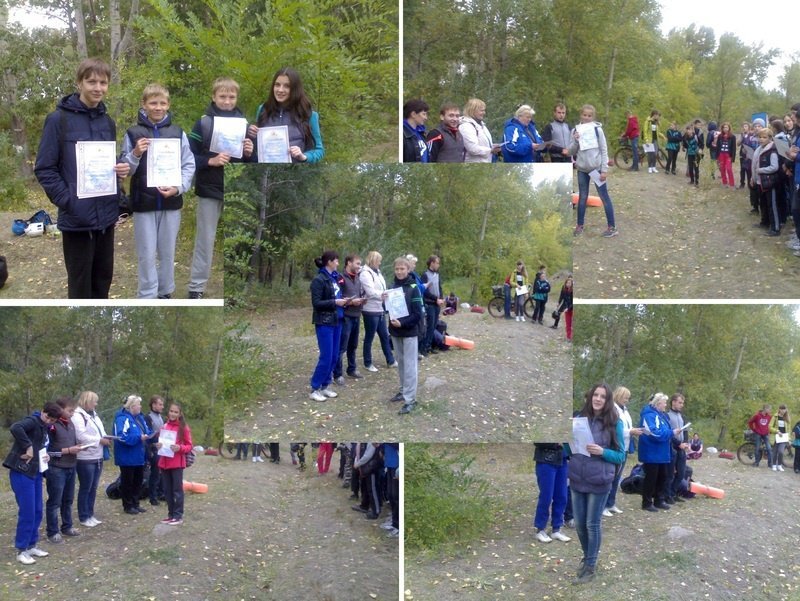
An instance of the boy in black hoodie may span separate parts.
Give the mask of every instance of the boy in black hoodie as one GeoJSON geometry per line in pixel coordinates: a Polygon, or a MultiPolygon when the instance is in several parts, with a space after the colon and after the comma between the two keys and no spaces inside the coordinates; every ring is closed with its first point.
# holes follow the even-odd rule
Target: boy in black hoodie
{"type": "Polygon", "coordinates": [[[244,114],[236,107],[240,87],[237,82],[229,78],[218,78],[214,83],[212,89],[212,100],[203,117],[196,122],[189,136],[189,143],[195,158],[196,170],[195,190],[197,195],[196,224],[196,233],[188,294],[189,299],[202,299],[210,273],[216,232],[223,206],[224,192],[224,166],[231,162],[247,162],[253,155],[253,141],[245,137],[243,145],[243,159],[238,159],[224,153],[211,153],[210,147],[215,117],[244,118],[244,114]]]}
{"type": "MultiPolygon", "coordinates": [[[[399,257],[394,262],[395,280],[392,288],[402,288],[408,315],[400,318],[390,319],[389,332],[391,336],[397,362],[400,381],[400,391],[390,400],[405,402],[398,414],[408,414],[416,405],[417,380],[418,330],[420,321],[424,319],[424,309],[422,295],[415,278],[411,274],[411,263],[404,257],[399,257]]],[[[389,292],[385,292],[383,296],[385,301],[389,292]]]]}

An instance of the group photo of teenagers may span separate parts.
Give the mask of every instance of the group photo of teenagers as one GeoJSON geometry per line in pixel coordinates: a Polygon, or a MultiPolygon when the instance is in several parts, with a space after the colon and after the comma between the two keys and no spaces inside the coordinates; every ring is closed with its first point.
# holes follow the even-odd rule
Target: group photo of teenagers
{"type": "Polygon", "coordinates": [[[46,2],[0,0],[0,383],[0,598],[15,601],[58,597],[85,600],[433,601],[678,599],[791,601],[800,597],[800,578],[793,566],[795,512],[791,502],[800,472],[800,410],[792,395],[800,328],[800,62],[787,28],[770,24],[788,8],[772,0],[757,6],[681,0],[470,0],[301,0],[46,2]]]}

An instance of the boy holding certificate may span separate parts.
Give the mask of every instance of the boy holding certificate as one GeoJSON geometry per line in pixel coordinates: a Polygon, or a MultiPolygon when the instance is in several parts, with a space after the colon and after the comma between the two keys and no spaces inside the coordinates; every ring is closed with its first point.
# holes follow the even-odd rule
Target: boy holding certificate
{"type": "Polygon", "coordinates": [[[174,291],[174,258],[184,192],[190,188],[195,169],[195,163],[188,139],[180,127],[171,123],[169,92],[160,84],[150,84],[144,89],[137,124],[127,130],[123,145],[126,162],[131,166],[131,205],[134,218],[134,231],[138,260],[138,298],[170,299],[174,291]]]}
{"type": "Polygon", "coordinates": [[[407,414],[416,406],[418,338],[419,324],[424,318],[424,310],[422,294],[411,271],[411,263],[404,257],[398,257],[394,263],[395,280],[392,288],[383,293],[385,305],[389,313],[390,321],[389,332],[391,336],[400,379],[400,391],[390,400],[396,402],[403,401],[405,405],[400,409],[399,414],[407,414]]]}
{"type": "Polygon", "coordinates": [[[230,78],[218,78],[212,85],[212,99],[204,114],[195,124],[189,136],[191,149],[194,154],[197,171],[195,189],[197,197],[196,220],[196,234],[188,293],[189,299],[199,299],[203,297],[211,268],[217,226],[222,212],[224,195],[224,166],[230,162],[250,161],[253,153],[253,142],[249,139],[244,139],[242,149],[242,158],[238,159],[228,154],[214,152],[210,149],[215,122],[219,119],[244,119],[244,115],[237,107],[239,84],[230,78]]]}
{"type": "Polygon", "coordinates": [[[58,207],[57,225],[62,234],[64,262],[67,273],[69,298],[108,298],[113,273],[114,227],[119,215],[119,195],[116,178],[128,176],[129,164],[116,161],[116,127],[102,101],[107,92],[111,74],[110,65],[98,59],[85,59],[79,65],[76,77],[77,92],[63,98],[57,105],[57,109],[46,117],[35,165],[35,175],[51,202],[58,207]]]}

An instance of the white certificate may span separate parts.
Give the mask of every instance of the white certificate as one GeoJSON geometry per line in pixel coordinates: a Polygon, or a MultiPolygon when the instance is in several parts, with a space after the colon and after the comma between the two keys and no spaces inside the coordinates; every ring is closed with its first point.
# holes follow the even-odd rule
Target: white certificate
{"type": "Polygon", "coordinates": [[[779,138],[774,138],[774,144],[776,149],[779,155],[783,157],[788,159],[788,153],[790,145],[788,140],[779,138]]]}
{"type": "Polygon", "coordinates": [[[395,319],[400,319],[409,315],[408,308],[405,301],[405,295],[402,288],[393,288],[387,290],[387,297],[385,301],[386,308],[389,314],[390,320],[395,319]]]}
{"type": "Polygon", "coordinates": [[[243,154],[243,142],[246,136],[247,128],[247,122],[245,118],[223,117],[214,116],[213,131],[209,148],[211,152],[218,153],[224,153],[236,158],[242,158],[243,154]]]}
{"type": "Polygon", "coordinates": [[[287,126],[276,126],[274,127],[266,127],[258,129],[257,141],[258,163],[292,163],[289,147],[289,135],[287,126]]]}
{"type": "Polygon", "coordinates": [[[182,183],[181,160],[181,138],[151,138],[147,150],[147,187],[180,187],[182,183]]]}
{"type": "Polygon", "coordinates": [[[573,425],[571,451],[576,454],[591,456],[586,447],[589,444],[594,444],[593,438],[587,417],[577,417],[572,419],[573,425]]]}
{"type": "Polygon", "coordinates": [[[600,187],[605,185],[607,182],[600,179],[601,174],[599,170],[595,169],[588,173],[591,180],[596,186],[600,187]]]}
{"type": "Polygon", "coordinates": [[[38,453],[39,459],[39,472],[45,472],[49,467],[48,463],[49,457],[46,448],[41,448],[38,453]]]}
{"type": "Polygon", "coordinates": [[[643,145],[643,149],[645,153],[649,153],[656,152],[656,149],[655,144],[651,143],[644,143],[643,145]]]}
{"type": "Polygon", "coordinates": [[[77,195],[78,199],[115,195],[117,191],[117,178],[114,168],[116,164],[116,143],[112,141],[105,142],[97,141],[77,141],[76,146],[77,180],[77,195]]]}
{"type": "Polygon", "coordinates": [[[177,436],[177,432],[173,430],[169,430],[161,429],[159,436],[159,441],[162,445],[157,454],[161,456],[170,457],[174,457],[174,453],[170,447],[170,445],[176,444],[177,436]]]}
{"type": "Polygon", "coordinates": [[[596,130],[596,124],[592,122],[588,123],[584,123],[576,125],[576,130],[579,135],[579,144],[580,150],[585,150],[599,148],[599,142],[596,130]]]}

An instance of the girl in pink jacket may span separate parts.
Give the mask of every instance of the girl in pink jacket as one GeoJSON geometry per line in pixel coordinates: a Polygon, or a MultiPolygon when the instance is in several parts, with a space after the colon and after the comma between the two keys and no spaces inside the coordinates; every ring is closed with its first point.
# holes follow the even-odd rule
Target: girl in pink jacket
{"type": "Polygon", "coordinates": [[[168,507],[168,517],[162,520],[162,523],[175,526],[183,523],[184,503],[183,478],[183,472],[186,467],[186,455],[192,451],[193,446],[190,429],[186,422],[180,406],[173,402],[169,408],[167,421],[162,428],[159,435],[159,441],[156,445],[160,455],[158,466],[161,471],[162,484],[168,507]]]}

